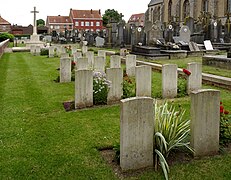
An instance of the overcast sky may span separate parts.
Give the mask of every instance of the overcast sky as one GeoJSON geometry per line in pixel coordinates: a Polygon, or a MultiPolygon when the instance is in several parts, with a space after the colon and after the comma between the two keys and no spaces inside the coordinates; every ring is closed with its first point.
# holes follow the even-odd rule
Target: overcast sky
{"type": "Polygon", "coordinates": [[[123,14],[126,22],[132,14],[140,13],[144,13],[147,9],[148,4],[151,0],[0,0],[0,15],[6,20],[12,24],[22,25],[26,26],[33,23],[33,15],[30,13],[35,5],[39,12],[37,15],[37,19],[42,19],[46,21],[46,16],[50,16],[63,15],[61,16],[69,15],[70,8],[75,9],[84,10],[91,9],[96,10],[101,9],[103,15],[106,9],[114,9],[123,14]]]}

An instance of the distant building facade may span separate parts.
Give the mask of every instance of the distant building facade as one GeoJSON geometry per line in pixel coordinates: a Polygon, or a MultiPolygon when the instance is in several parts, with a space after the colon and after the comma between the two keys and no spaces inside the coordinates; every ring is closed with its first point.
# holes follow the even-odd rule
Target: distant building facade
{"type": "Polygon", "coordinates": [[[11,24],[7,21],[1,17],[1,14],[0,17],[0,32],[11,32],[11,24]]]}
{"type": "Polygon", "coordinates": [[[59,16],[47,16],[46,23],[46,27],[48,28],[48,32],[49,34],[53,32],[55,32],[59,34],[60,33],[65,33],[66,30],[71,31],[73,30],[73,24],[72,19],[68,16],[63,16],[57,15],[59,16]]]}
{"type": "Polygon", "coordinates": [[[93,32],[99,31],[103,29],[103,21],[100,10],[78,10],[70,9],[70,19],[72,19],[74,28],[76,30],[93,31],[95,31],[93,32]]]}
{"type": "Polygon", "coordinates": [[[31,25],[27,26],[23,26],[13,25],[11,27],[11,33],[14,35],[32,35],[33,31],[33,26],[31,25]]]}
{"type": "Polygon", "coordinates": [[[227,13],[231,13],[231,0],[151,0],[149,4],[148,5],[148,9],[146,13],[146,20],[148,20],[154,22],[157,20],[159,20],[164,23],[168,23],[171,21],[179,21],[183,22],[186,18],[190,17],[194,19],[194,20],[198,20],[201,14],[201,12],[209,12],[211,15],[211,17],[216,17],[224,22],[227,13]]]}
{"type": "Polygon", "coordinates": [[[141,13],[137,14],[132,14],[128,21],[128,24],[131,25],[139,26],[143,27],[144,26],[145,14],[144,13],[141,13]]]}

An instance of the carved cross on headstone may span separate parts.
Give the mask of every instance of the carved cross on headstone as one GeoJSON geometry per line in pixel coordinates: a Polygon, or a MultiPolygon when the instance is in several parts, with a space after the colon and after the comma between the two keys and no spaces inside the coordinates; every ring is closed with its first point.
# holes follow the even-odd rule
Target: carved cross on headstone
{"type": "Polygon", "coordinates": [[[39,11],[36,11],[36,7],[34,7],[34,10],[30,12],[34,14],[34,18],[33,31],[33,35],[37,35],[37,26],[36,17],[36,13],[39,13],[39,11]]]}

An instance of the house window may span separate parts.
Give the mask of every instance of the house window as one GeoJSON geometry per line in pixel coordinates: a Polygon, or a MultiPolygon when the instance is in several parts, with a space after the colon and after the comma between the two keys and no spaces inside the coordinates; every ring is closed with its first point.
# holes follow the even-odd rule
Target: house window
{"type": "Polygon", "coordinates": [[[53,25],[51,25],[50,28],[53,29],[53,25]]]}
{"type": "Polygon", "coordinates": [[[77,20],[75,23],[75,26],[79,26],[79,22],[77,20]]]}
{"type": "Polygon", "coordinates": [[[91,24],[89,22],[85,22],[85,26],[89,26],[91,24]]]}
{"type": "Polygon", "coordinates": [[[81,22],[81,26],[84,26],[84,22],[81,22]]]}
{"type": "Polygon", "coordinates": [[[94,22],[91,22],[91,26],[94,26],[94,22]]]}
{"type": "Polygon", "coordinates": [[[56,29],[60,29],[60,26],[55,26],[54,28],[56,29]]]}
{"type": "Polygon", "coordinates": [[[72,29],[72,25],[69,25],[69,29],[72,29]]]}
{"type": "Polygon", "coordinates": [[[96,26],[100,26],[100,22],[96,22],[96,26]]]}

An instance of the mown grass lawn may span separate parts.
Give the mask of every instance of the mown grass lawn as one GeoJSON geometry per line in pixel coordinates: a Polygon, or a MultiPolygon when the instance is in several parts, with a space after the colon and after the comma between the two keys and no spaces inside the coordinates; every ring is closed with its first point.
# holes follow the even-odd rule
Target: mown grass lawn
{"type": "MultiPolygon", "coordinates": [[[[177,64],[179,68],[186,68],[188,63],[193,62],[203,63],[202,62],[202,57],[188,57],[190,58],[176,59],[171,59],[155,60],[150,61],[152,62],[160,64],[177,64]]],[[[202,66],[202,70],[204,73],[215,74],[213,75],[223,76],[231,78],[231,71],[226,69],[219,68],[210,66],[206,66],[204,65],[202,66]]],[[[149,61],[151,60],[147,60],[149,61]]]]}
{"type": "MultiPolygon", "coordinates": [[[[98,148],[109,147],[119,143],[120,127],[120,109],[118,105],[69,112],[65,112],[62,103],[65,101],[74,99],[74,82],[63,84],[53,82],[60,73],[55,69],[59,67],[59,58],[38,57],[32,56],[28,53],[6,53],[0,60],[0,119],[1,123],[0,128],[0,179],[104,179],[118,179],[112,170],[101,157],[98,148]]],[[[178,164],[171,167],[170,179],[231,179],[231,153],[218,156],[194,161],[188,164],[178,164]]],[[[148,171],[142,174],[126,179],[164,179],[161,172],[148,171]]],[[[160,74],[153,72],[153,96],[160,94],[161,85],[160,74]]],[[[231,97],[229,91],[222,90],[222,98],[225,108],[231,110],[231,97]]],[[[187,109],[187,117],[189,117],[189,97],[176,99],[174,104],[180,104],[187,109]]]]}

